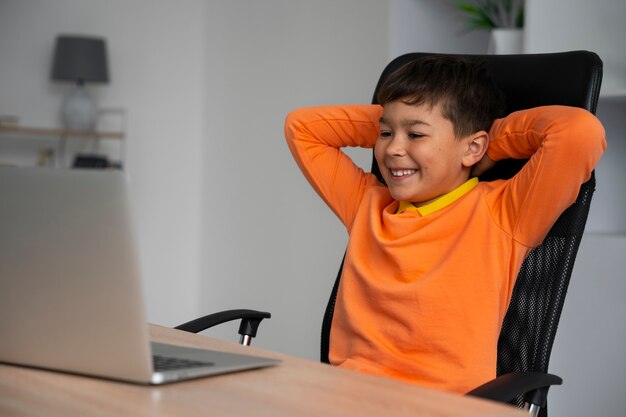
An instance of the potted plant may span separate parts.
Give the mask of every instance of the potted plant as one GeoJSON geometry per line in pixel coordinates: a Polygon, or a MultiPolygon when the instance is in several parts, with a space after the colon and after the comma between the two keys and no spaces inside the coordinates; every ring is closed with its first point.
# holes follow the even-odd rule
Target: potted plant
{"type": "Polygon", "coordinates": [[[490,53],[521,53],[523,40],[522,31],[524,24],[524,0],[463,0],[456,3],[457,8],[468,16],[468,30],[485,30],[490,31],[490,40],[488,49],[490,53]]]}

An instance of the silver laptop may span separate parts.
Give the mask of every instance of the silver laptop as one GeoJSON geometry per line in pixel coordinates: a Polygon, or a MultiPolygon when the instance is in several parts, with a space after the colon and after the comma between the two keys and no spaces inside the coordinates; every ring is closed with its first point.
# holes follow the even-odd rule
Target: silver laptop
{"type": "Polygon", "coordinates": [[[125,176],[118,171],[80,170],[55,170],[32,168],[0,168],[0,361],[9,363],[147,384],[159,384],[204,376],[274,365],[276,360],[150,342],[145,317],[142,289],[125,176]]]}

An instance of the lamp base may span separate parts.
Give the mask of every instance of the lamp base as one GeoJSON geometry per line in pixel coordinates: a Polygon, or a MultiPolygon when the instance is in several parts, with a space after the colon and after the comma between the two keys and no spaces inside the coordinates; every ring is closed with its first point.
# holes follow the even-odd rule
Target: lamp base
{"type": "Polygon", "coordinates": [[[82,85],[77,85],[65,99],[63,104],[62,113],[64,128],[68,130],[79,131],[94,131],[97,119],[97,107],[95,102],[82,85]]]}

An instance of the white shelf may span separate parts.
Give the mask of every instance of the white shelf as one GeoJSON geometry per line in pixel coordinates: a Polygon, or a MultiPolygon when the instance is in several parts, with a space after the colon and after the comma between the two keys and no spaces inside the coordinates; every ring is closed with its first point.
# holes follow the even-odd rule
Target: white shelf
{"type": "MultiPolygon", "coordinates": [[[[49,164],[58,167],[67,167],[66,159],[81,153],[94,153],[98,155],[103,155],[110,158],[109,152],[101,148],[100,140],[115,140],[119,145],[117,151],[118,157],[114,160],[121,163],[124,158],[125,136],[123,132],[68,131],[69,130],[18,126],[20,125],[0,125],[0,140],[12,141],[12,146],[20,142],[25,143],[35,141],[53,141],[52,146],[37,150],[36,165],[45,166],[49,164]],[[91,141],[91,147],[96,149],[92,151],[85,150],[85,140],[91,141]]],[[[9,151],[8,159],[0,162],[1,164],[20,165],[24,162],[11,161],[15,156],[9,151]]],[[[5,148],[3,157],[7,156],[5,148]]]]}

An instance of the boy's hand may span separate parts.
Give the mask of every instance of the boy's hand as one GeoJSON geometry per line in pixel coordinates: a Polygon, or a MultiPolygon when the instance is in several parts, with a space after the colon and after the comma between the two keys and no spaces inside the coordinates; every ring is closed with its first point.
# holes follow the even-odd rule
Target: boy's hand
{"type": "Polygon", "coordinates": [[[493,160],[485,153],[480,161],[473,166],[471,172],[471,177],[477,177],[481,175],[493,167],[497,162],[493,160]]]}

